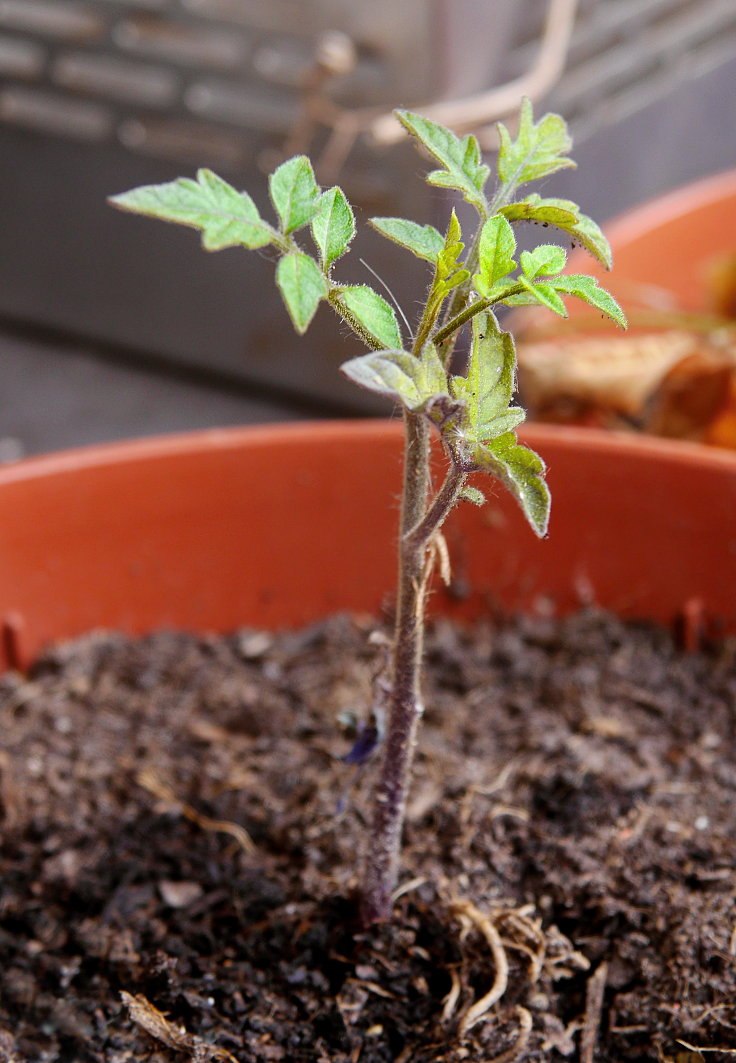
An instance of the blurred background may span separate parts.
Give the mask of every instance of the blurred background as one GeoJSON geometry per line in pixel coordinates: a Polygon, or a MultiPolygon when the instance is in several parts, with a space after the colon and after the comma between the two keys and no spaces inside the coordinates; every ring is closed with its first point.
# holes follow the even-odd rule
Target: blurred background
{"type": "MultiPolygon", "coordinates": [[[[240,188],[247,188],[265,209],[265,174],[290,153],[306,151],[315,159],[322,184],[341,183],[363,222],[374,213],[438,222],[441,196],[418,180],[425,163],[399,135],[389,112],[396,106],[414,107],[461,132],[473,131],[492,155],[498,118],[513,126],[521,95],[532,97],[536,114],[555,109],[570,122],[579,169],[561,172],[547,183],[544,194],[572,198],[600,222],[667,190],[736,165],[736,9],[733,0],[372,0],[369,5],[342,0],[0,0],[0,461],[70,446],[160,432],[271,420],[387,413],[386,407],[342,381],[335,367],[358,349],[322,308],[305,339],[296,339],[275,289],[269,260],[237,249],[205,255],[194,232],[118,213],[106,206],[107,195],[210,167],[240,188]]],[[[426,281],[420,262],[369,232],[360,237],[338,278],[354,283],[375,283],[359,258],[391,283],[395,296],[410,310],[426,281]]]]}

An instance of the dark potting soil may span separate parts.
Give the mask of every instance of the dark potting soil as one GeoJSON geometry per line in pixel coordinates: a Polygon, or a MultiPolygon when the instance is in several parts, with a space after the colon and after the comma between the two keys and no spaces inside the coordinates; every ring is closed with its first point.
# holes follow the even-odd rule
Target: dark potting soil
{"type": "Polygon", "coordinates": [[[339,617],[299,633],[276,636],[248,630],[227,638],[161,634],[136,641],[102,633],[49,651],[28,676],[1,680],[0,1061],[7,1063],[216,1060],[334,1063],[543,1061],[721,1063],[736,1049],[736,644],[678,655],[667,633],[590,611],[563,622],[530,619],[458,629],[440,621],[429,638],[425,714],[408,816],[402,883],[393,923],[365,932],[355,924],[354,894],[372,769],[357,770],[342,761],[374,696],[382,651],[367,621],[339,617]]]}

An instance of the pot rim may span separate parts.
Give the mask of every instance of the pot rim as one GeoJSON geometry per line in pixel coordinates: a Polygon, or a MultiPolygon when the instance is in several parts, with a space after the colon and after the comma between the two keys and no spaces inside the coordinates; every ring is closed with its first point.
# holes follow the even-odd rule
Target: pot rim
{"type": "MultiPolygon", "coordinates": [[[[362,441],[367,445],[379,438],[402,435],[402,423],[395,418],[356,419],[281,422],[206,429],[140,437],[77,447],[24,458],[0,469],[0,486],[80,469],[89,469],[148,459],[154,460],[200,451],[225,451],[239,449],[245,442],[255,448],[266,450],[277,442],[306,436],[327,442],[348,438],[354,442],[362,441]]],[[[571,450],[577,448],[613,457],[622,451],[665,462],[736,469],[736,452],[690,441],[674,440],[607,429],[528,422],[519,431],[520,437],[532,447],[543,447],[546,439],[571,450]]]]}

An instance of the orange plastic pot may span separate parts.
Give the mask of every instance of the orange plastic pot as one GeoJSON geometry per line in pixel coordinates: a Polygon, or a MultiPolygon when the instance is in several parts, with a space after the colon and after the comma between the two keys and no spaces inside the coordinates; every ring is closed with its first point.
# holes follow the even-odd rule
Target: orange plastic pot
{"type": "Polygon", "coordinates": [[[610,274],[582,252],[571,257],[570,270],[596,274],[603,285],[615,295],[630,314],[637,305],[652,305],[667,310],[695,311],[716,310],[721,282],[733,284],[736,265],[736,170],[731,170],[681,187],[633,208],[604,227],[613,252],[614,268],[610,274]]]}
{"type": "MultiPolygon", "coordinates": [[[[28,460],[0,471],[0,616],[4,667],[25,667],[45,644],[99,627],[137,633],[163,627],[222,631],[244,625],[275,627],[297,625],[336,610],[378,611],[392,589],[402,431],[398,423],[360,422],[300,425],[215,431],[98,447],[28,460]]],[[[452,592],[436,591],[432,608],[468,617],[490,607],[530,610],[542,606],[564,612],[590,600],[629,616],[647,617],[667,623],[684,614],[736,631],[736,457],[728,453],[590,431],[537,426],[528,429],[526,438],[547,460],[554,501],[549,539],[537,542],[506,493],[495,490],[489,507],[460,506],[446,528],[457,582],[452,592]]]]}

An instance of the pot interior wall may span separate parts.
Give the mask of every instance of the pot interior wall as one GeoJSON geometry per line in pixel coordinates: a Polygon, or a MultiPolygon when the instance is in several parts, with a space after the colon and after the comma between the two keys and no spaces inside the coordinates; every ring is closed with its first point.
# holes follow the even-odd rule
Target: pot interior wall
{"type": "MultiPolygon", "coordinates": [[[[375,612],[390,605],[400,477],[401,429],[399,423],[350,422],[217,431],[109,446],[28,460],[0,472],[0,617],[3,627],[3,667],[24,667],[45,643],[99,627],[137,633],[164,627],[206,630],[296,625],[344,609],[375,612]]],[[[570,610],[591,601],[628,616],[648,617],[668,623],[684,612],[701,614],[726,630],[736,629],[736,534],[732,518],[736,501],[736,457],[725,452],[580,430],[529,427],[525,439],[547,460],[554,501],[549,539],[537,541],[504,491],[486,483],[490,504],[480,510],[466,503],[452,517],[445,531],[453,563],[453,585],[432,595],[432,608],[465,617],[490,608],[570,610]]]]}

